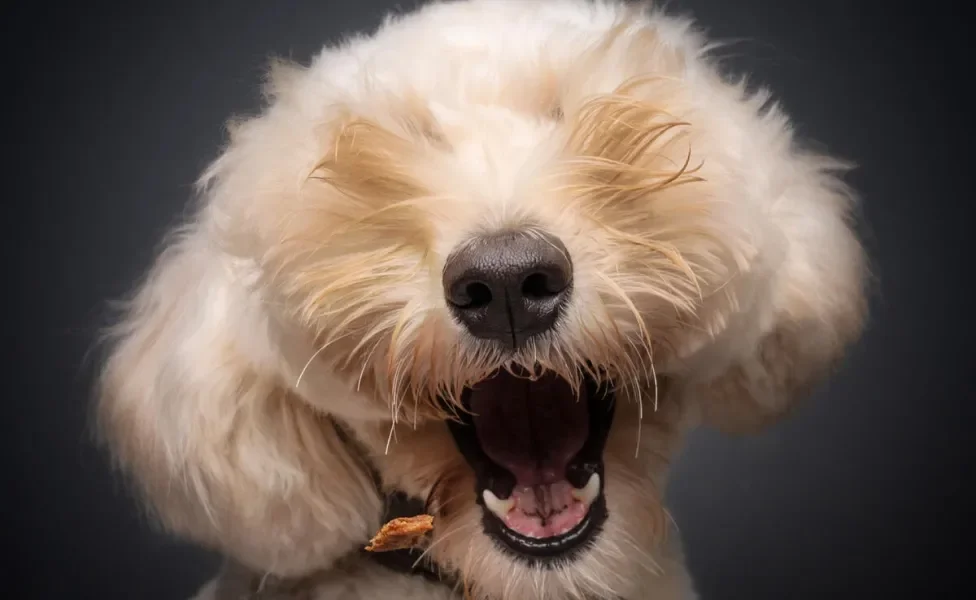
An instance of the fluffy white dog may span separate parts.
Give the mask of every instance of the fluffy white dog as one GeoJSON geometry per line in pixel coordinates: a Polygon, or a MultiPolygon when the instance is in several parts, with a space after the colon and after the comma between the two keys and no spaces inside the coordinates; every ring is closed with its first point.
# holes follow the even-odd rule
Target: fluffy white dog
{"type": "MultiPolygon", "coordinates": [[[[307,67],[278,63],[271,72],[263,114],[231,124],[229,145],[201,179],[201,204],[188,223],[175,233],[112,331],[97,409],[104,440],[165,528],[224,554],[266,581],[288,581],[318,598],[690,599],[695,595],[662,502],[668,464],[689,428],[705,423],[737,432],[770,423],[828,375],[862,331],[865,315],[866,257],[849,223],[854,198],[839,178],[845,165],[797,146],[785,115],[760,94],[723,78],[707,55],[710,46],[687,23],[641,5],[577,0],[466,0],[433,4],[388,20],[377,32],[325,50],[307,67]],[[424,551],[409,557],[444,583],[406,574],[365,557],[360,550],[382,523],[393,493],[425,502],[436,523],[424,551]]],[[[220,597],[220,581],[203,592],[220,597]]]]}

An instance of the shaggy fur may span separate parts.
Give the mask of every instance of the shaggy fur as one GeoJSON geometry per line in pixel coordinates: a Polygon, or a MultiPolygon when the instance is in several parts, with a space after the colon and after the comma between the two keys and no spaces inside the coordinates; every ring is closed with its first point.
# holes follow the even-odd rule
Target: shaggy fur
{"type": "MultiPolygon", "coordinates": [[[[201,204],[187,224],[174,233],[112,331],[97,409],[101,432],[119,464],[165,528],[262,572],[290,578],[328,569],[361,547],[380,524],[383,500],[362,460],[336,433],[335,421],[353,434],[385,486],[434,501],[438,522],[428,556],[459,578],[470,597],[479,599],[692,598],[694,593],[662,503],[668,463],[688,429],[703,423],[738,431],[772,422],[827,375],[863,328],[865,260],[849,222],[853,198],[839,177],[845,165],[797,146],[786,116],[761,93],[722,78],[707,55],[710,47],[689,24],[648,7],[579,0],[469,0],[439,3],[388,20],[377,32],[322,51],[309,67],[277,63],[271,71],[263,114],[231,124],[229,144],[201,179],[201,204]],[[528,567],[500,552],[481,530],[473,476],[443,422],[461,390],[500,367],[541,365],[578,384],[581,363],[618,388],[619,407],[605,455],[609,520],[591,548],[574,563],[549,569],[528,567]],[[481,344],[451,318],[440,282],[446,256],[473,236],[507,228],[544,231],[563,240],[574,264],[574,294],[556,329],[511,356],[481,344]]],[[[375,598],[408,591],[398,576],[374,566],[339,567],[319,597],[375,598]]],[[[416,597],[449,597],[418,582],[416,597]]]]}

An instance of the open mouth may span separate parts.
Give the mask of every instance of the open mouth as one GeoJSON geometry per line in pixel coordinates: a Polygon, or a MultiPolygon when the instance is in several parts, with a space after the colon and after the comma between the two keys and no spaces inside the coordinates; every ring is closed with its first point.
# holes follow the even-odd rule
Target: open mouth
{"type": "Polygon", "coordinates": [[[531,378],[501,370],[466,390],[463,399],[466,411],[460,422],[448,421],[457,446],[476,474],[478,502],[484,510],[483,524],[485,532],[514,554],[533,561],[570,557],[587,545],[599,531],[607,516],[604,489],[603,451],[612,421],[614,404],[608,389],[587,378],[577,394],[568,382],[550,372],[531,378]]]}

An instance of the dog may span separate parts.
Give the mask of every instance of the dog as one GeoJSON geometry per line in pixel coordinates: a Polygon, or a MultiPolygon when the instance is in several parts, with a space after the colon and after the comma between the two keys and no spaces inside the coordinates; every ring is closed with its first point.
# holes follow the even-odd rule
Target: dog
{"type": "MultiPolygon", "coordinates": [[[[834,372],[866,326],[867,257],[854,226],[858,197],[844,181],[848,163],[804,147],[792,134],[790,118],[765,93],[722,75],[712,44],[691,22],[653,7],[612,0],[458,0],[430,3],[388,18],[377,31],[325,49],[307,66],[275,61],[265,84],[266,106],[259,115],[230,123],[228,144],[200,178],[198,207],[172,234],[110,328],[96,405],[100,437],[157,522],[174,534],[221,553],[256,579],[307,583],[303,592],[314,598],[691,599],[696,594],[673,523],[662,504],[669,464],[689,430],[703,425],[745,435],[774,423],[834,372]],[[362,548],[383,523],[394,496],[416,502],[435,519],[429,541],[409,558],[423,578],[363,555],[362,548]]],[[[219,577],[199,597],[221,597],[219,577]]]]}

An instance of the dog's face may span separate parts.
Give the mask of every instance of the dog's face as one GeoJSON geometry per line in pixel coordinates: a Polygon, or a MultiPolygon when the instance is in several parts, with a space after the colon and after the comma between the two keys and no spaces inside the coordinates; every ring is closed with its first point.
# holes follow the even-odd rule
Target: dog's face
{"type": "MultiPolygon", "coordinates": [[[[194,471],[182,511],[197,498],[213,519],[212,499],[221,494],[260,528],[265,524],[245,505],[272,506],[275,499],[223,490],[218,452],[234,447],[238,458],[304,472],[315,444],[295,421],[326,413],[354,431],[386,485],[428,500],[437,522],[428,556],[459,575],[477,597],[641,597],[642,581],[673,578],[678,554],[661,550],[667,527],[662,498],[666,468],[686,428],[704,418],[720,424],[773,419],[823,373],[861,329],[862,255],[845,221],[848,199],[826,160],[793,150],[782,119],[711,73],[679,23],[606,5],[606,28],[572,32],[568,23],[537,23],[544,40],[484,64],[469,47],[441,58],[389,37],[415,69],[393,68],[374,55],[370,84],[349,83],[349,54],[326,55],[311,69],[281,67],[271,80],[272,108],[233,130],[231,145],[207,176],[208,200],[185,243],[213,259],[185,258],[182,269],[163,264],[123,329],[123,343],[108,370],[106,411],[118,429],[147,420],[140,406],[162,404],[136,389],[147,376],[158,387],[223,403],[231,413],[168,407],[164,412],[181,444],[159,437],[167,458],[151,457],[130,442],[115,442],[136,471],[194,471]],[[165,362],[149,341],[179,329],[161,316],[193,312],[191,337],[168,340],[181,358],[194,357],[193,336],[205,338],[207,360],[221,365],[198,390],[148,359],[165,362]],[[227,278],[226,288],[199,294],[211,304],[162,308],[180,284],[195,287],[201,272],[227,278]],[[260,412],[237,397],[265,406],[269,396],[289,407],[260,412]],[[268,420],[283,412],[292,416],[278,438],[268,420]],[[220,451],[187,431],[218,437],[220,451]],[[191,461],[205,448],[207,475],[191,461]]],[[[263,470],[250,487],[288,492],[290,523],[299,523],[295,503],[308,502],[315,520],[331,514],[312,475],[352,488],[361,485],[360,475],[296,474],[287,486],[263,470]]],[[[399,24],[399,36],[432,35],[422,17],[399,24]]],[[[231,540],[219,532],[206,535],[230,551],[271,542],[231,540]]],[[[470,18],[461,4],[431,8],[427,14],[470,18]]],[[[282,534],[287,541],[271,554],[295,553],[299,535],[282,534]]],[[[191,533],[208,526],[189,520],[170,524],[191,533]]],[[[522,17],[519,3],[493,5],[522,17]]],[[[206,361],[179,363],[195,375],[206,361]]],[[[583,5],[554,2],[569,14],[583,5]]]]}
{"type": "MultiPolygon", "coordinates": [[[[580,101],[553,97],[533,111],[511,106],[461,106],[441,116],[395,100],[378,111],[336,123],[333,143],[302,186],[300,217],[286,221],[269,248],[267,289],[309,331],[317,331],[314,362],[342,375],[363,391],[348,401],[376,403],[391,416],[373,445],[386,480],[434,501],[441,512],[431,554],[440,562],[457,567],[479,588],[501,580],[513,590],[523,583],[578,579],[573,573],[618,571],[624,581],[640,580],[619,564],[622,555],[645,569],[656,569],[630,547],[649,548],[665,528],[657,480],[671,451],[680,410],[665,403],[666,364],[703,322],[703,301],[728,284],[745,249],[719,205],[724,196],[705,177],[709,170],[691,153],[693,134],[646,82],[642,98],[640,85],[580,101]],[[422,473],[399,465],[397,455],[415,457],[433,447],[436,453],[422,473]]],[[[729,298],[710,308],[718,315],[730,311],[729,298]]],[[[326,411],[335,399],[322,398],[326,411]]]]}

